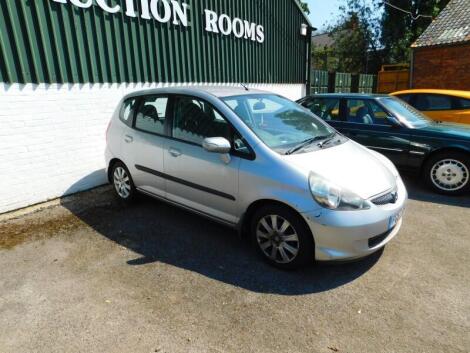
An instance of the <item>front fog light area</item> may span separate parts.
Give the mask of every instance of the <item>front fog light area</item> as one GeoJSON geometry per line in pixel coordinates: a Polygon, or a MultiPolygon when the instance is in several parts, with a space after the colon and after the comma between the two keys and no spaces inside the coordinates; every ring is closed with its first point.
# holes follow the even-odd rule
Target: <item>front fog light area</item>
{"type": "Polygon", "coordinates": [[[315,173],[311,172],[309,178],[309,187],[313,197],[317,203],[326,208],[336,210],[360,210],[369,209],[370,207],[367,202],[359,196],[352,192],[337,185],[336,185],[325,178],[315,173]]]}

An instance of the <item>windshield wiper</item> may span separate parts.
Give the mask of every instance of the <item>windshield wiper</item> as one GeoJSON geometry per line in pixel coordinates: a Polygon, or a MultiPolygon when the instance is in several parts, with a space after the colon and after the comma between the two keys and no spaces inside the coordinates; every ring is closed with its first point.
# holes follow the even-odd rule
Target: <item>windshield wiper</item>
{"type": "Polygon", "coordinates": [[[324,140],[323,140],[318,144],[320,148],[322,148],[327,144],[334,140],[336,136],[336,132],[335,132],[330,135],[332,136],[328,138],[324,140]]]}
{"type": "MultiPolygon", "coordinates": [[[[331,139],[337,134],[335,133],[332,134],[324,136],[318,136],[304,140],[297,145],[290,149],[285,152],[285,155],[290,155],[308,146],[317,141],[325,140],[325,142],[327,142],[331,139]]],[[[320,147],[324,146],[322,144],[320,147]]]]}

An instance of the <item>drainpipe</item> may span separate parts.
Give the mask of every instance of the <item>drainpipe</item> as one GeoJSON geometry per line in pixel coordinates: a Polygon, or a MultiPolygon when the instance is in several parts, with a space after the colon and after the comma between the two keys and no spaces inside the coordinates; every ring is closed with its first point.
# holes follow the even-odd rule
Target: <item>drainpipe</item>
{"type": "Polygon", "coordinates": [[[312,51],[311,53],[312,46],[312,42],[311,40],[313,32],[317,30],[316,28],[308,26],[307,31],[307,51],[306,49],[307,55],[307,66],[306,71],[307,69],[306,76],[306,95],[309,95],[311,90],[311,71],[312,51]]]}
{"type": "Polygon", "coordinates": [[[411,49],[410,71],[409,80],[409,88],[413,88],[413,77],[414,71],[415,53],[415,49],[411,49]]]}

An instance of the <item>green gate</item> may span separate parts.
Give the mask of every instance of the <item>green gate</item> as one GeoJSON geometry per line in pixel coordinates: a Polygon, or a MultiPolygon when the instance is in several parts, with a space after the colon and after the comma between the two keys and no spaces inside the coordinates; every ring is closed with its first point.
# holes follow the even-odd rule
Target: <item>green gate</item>
{"type": "Polygon", "coordinates": [[[318,70],[312,70],[311,73],[311,93],[319,94],[320,93],[328,93],[329,78],[329,74],[328,71],[318,70]]]}
{"type": "Polygon", "coordinates": [[[335,76],[335,87],[334,92],[337,93],[350,93],[351,91],[351,79],[352,75],[348,73],[343,73],[337,72],[335,76]]]}
{"type": "Polygon", "coordinates": [[[374,89],[374,84],[376,79],[375,75],[374,75],[363,74],[359,75],[359,85],[358,92],[361,93],[369,93],[369,94],[373,93],[374,89]]]}

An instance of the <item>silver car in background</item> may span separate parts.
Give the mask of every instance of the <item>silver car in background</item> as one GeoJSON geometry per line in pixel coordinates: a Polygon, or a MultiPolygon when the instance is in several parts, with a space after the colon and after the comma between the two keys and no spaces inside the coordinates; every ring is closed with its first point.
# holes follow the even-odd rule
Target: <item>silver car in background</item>
{"type": "Polygon", "coordinates": [[[158,88],[129,94],[120,103],[108,127],[106,157],[109,180],[114,186],[117,196],[124,201],[132,201],[138,192],[163,200],[238,229],[243,234],[248,234],[262,257],[270,263],[281,268],[294,268],[312,261],[348,260],[364,257],[380,249],[396,235],[401,227],[407,192],[400,176],[393,164],[385,157],[346,138],[308,111],[291,101],[275,94],[243,88],[223,87],[158,88]]]}

